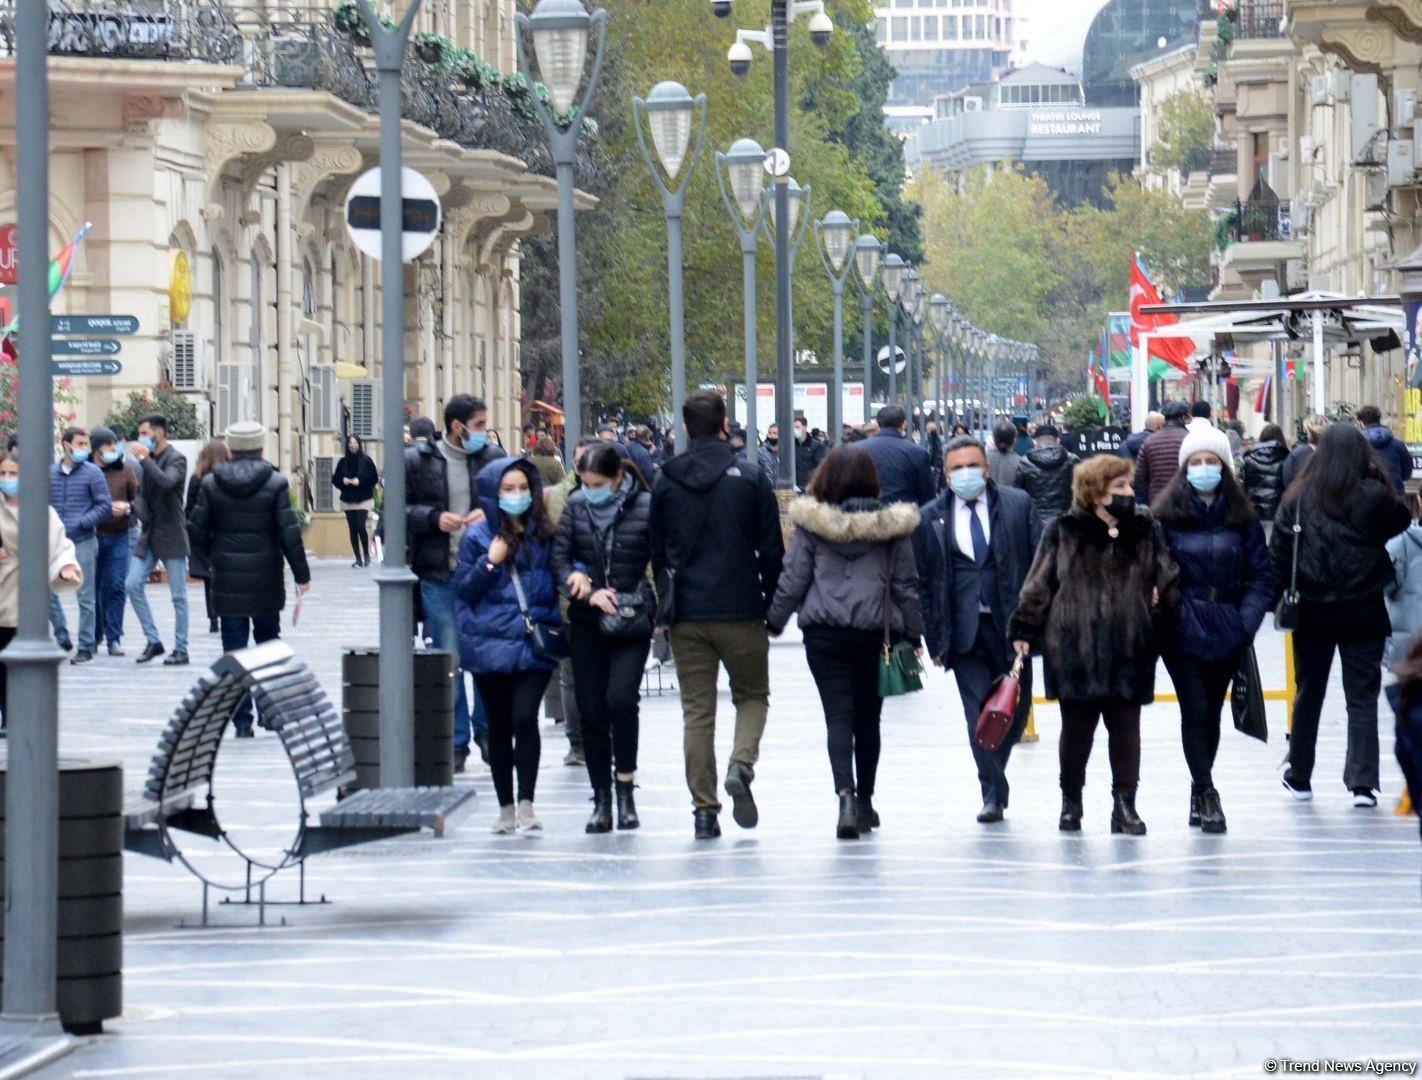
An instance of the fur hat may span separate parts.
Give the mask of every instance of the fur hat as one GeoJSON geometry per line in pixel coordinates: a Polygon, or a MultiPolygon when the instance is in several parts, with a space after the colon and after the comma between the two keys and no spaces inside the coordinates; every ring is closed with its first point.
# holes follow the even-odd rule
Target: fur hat
{"type": "Polygon", "coordinates": [[[1233,453],[1226,433],[1213,426],[1208,420],[1197,418],[1187,425],[1185,438],[1180,445],[1179,456],[1179,464],[1183,465],[1193,454],[1205,451],[1215,454],[1225,467],[1233,469],[1233,453]]]}
{"type": "Polygon", "coordinates": [[[261,423],[253,421],[242,421],[228,426],[225,439],[230,450],[234,453],[260,451],[264,449],[267,430],[261,423]]]}

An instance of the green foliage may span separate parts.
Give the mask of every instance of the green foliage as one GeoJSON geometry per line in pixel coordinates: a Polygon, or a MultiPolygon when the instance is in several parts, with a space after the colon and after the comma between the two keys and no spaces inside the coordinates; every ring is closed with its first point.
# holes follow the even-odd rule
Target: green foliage
{"type": "MultiPolygon", "coordinates": [[[[0,354],[0,432],[7,436],[18,433],[19,391],[19,369],[17,359],[6,352],[0,354]]],[[[79,421],[74,408],[78,401],[70,378],[62,377],[52,380],[53,419],[56,441],[65,428],[79,421]]]]}
{"type": "Polygon", "coordinates": [[[1192,151],[1207,150],[1214,144],[1215,118],[1212,98],[1203,91],[1178,91],[1161,102],[1157,139],[1150,151],[1151,170],[1160,174],[1175,169],[1184,169],[1192,151]]]}
{"type": "Polygon", "coordinates": [[[1237,207],[1231,207],[1212,223],[1212,245],[1214,250],[1223,252],[1234,242],[1240,223],[1240,213],[1237,207]]]}
{"type": "Polygon", "coordinates": [[[1076,431],[1101,426],[1105,419],[1103,406],[1098,397],[1090,393],[1071,399],[1063,410],[1061,420],[1071,430],[1076,431]]]}
{"type": "Polygon", "coordinates": [[[161,382],[150,391],[131,391],[125,403],[111,410],[104,420],[106,426],[120,425],[126,436],[132,438],[139,422],[146,414],[161,413],[168,421],[167,433],[170,440],[201,438],[195,405],[165,382],[161,382]]]}
{"type": "Polygon", "coordinates": [[[311,523],[311,516],[304,506],[300,495],[296,487],[292,486],[288,488],[290,505],[301,529],[307,529],[311,523]]]}

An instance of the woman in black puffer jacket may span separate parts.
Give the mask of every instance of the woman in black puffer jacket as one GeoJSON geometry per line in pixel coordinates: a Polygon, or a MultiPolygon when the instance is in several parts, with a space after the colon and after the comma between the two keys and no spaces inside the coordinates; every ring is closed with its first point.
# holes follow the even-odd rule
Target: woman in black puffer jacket
{"type": "Polygon", "coordinates": [[[1284,433],[1278,425],[1269,424],[1262,429],[1257,444],[1242,454],[1240,478],[1244,489],[1262,521],[1270,521],[1274,519],[1284,491],[1284,465],[1291,455],[1284,433]]]}
{"type": "Polygon", "coordinates": [[[586,763],[594,795],[594,809],[585,829],[590,833],[606,833],[612,829],[612,791],[615,778],[618,829],[636,829],[639,825],[633,794],[638,749],[640,685],[650,647],[655,596],[649,577],[651,494],[636,468],[609,443],[586,448],[578,465],[580,486],[567,500],[553,545],[552,564],[555,579],[568,589],[571,657],[586,763]],[[603,631],[603,619],[621,612],[633,615],[636,624],[629,633],[610,636],[603,631]]]}
{"type": "Polygon", "coordinates": [[[1298,800],[1312,799],[1311,781],[1319,719],[1335,651],[1340,653],[1348,719],[1347,748],[1343,777],[1357,807],[1375,807],[1379,778],[1378,704],[1383,650],[1391,628],[1383,592],[1394,576],[1385,544],[1410,525],[1411,513],[1395,492],[1387,471],[1360,432],[1351,425],[1337,422],[1325,431],[1285,496],[1276,518],[1270,547],[1276,596],[1288,588],[1297,544],[1297,585],[1301,595],[1299,627],[1292,637],[1297,681],[1288,765],[1283,775],[1283,786],[1298,800]]]}

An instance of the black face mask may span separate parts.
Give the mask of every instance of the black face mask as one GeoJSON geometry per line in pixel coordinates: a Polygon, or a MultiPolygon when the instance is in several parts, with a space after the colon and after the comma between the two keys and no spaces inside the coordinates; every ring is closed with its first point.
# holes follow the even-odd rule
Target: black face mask
{"type": "Polygon", "coordinates": [[[768,437],[766,441],[770,447],[776,447],[778,444],[778,437],[768,437]]]}
{"type": "Polygon", "coordinates": [[[1113,496],[1105,508],[1110,515],[1119,521],[1127,519],[1133,516],[1135,511],[1136,502],[1135,497],[1117,494],[1113,496]]]}

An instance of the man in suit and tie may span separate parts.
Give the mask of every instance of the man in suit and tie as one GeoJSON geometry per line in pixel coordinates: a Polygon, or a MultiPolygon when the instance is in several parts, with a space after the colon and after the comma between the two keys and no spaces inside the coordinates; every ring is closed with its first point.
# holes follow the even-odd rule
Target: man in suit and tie
{"type": "Polygon", "coordinates": [[[977,818],[980,823],[1000,822],[1008,803],[1009,787],[1004,773],[1011,751],[1024,730],[1031,701],[1031,667],[1023,668],[1017,719],[999,750],[989,752],[972,743],[981,704],[997,678],[1009,672],[1015,657],[1006,630],[1034,556],[1035,510],[1031,497],[1021,490],[997,485],[990,477],[985,447],[972,436],[959,436],[947,443],[944,465],[949,489],[921,508],[921,522],[914,536],[927,648],[934,664],[954,672],[966,716],[969,742],[976,761],[984,805],[977,818]]]}

